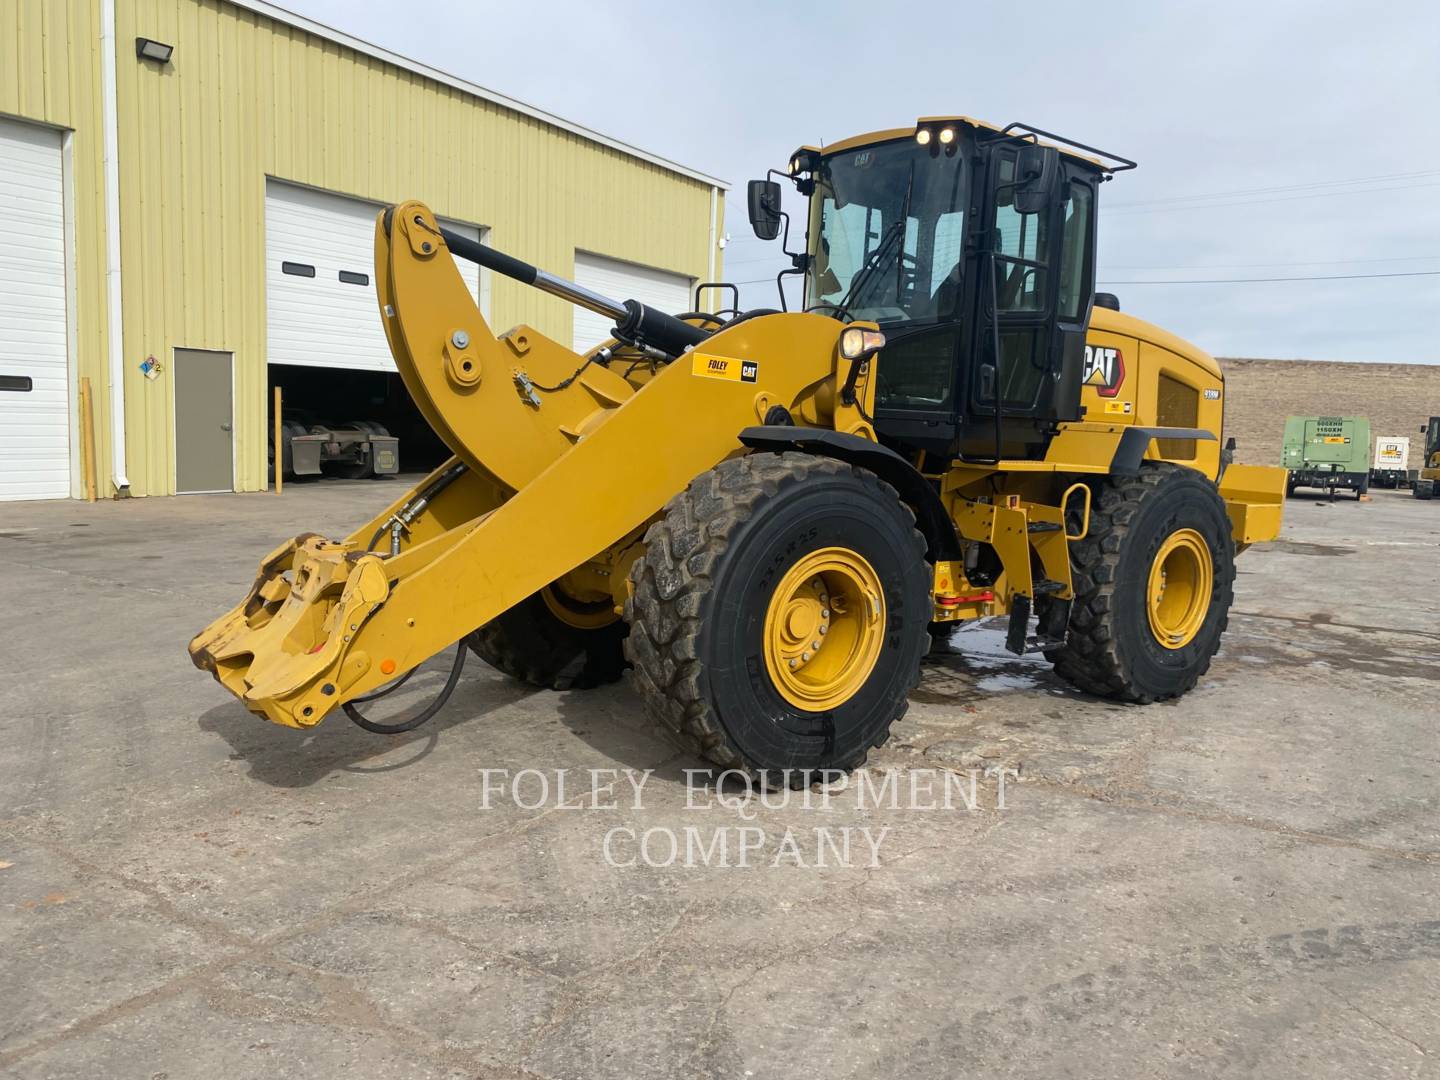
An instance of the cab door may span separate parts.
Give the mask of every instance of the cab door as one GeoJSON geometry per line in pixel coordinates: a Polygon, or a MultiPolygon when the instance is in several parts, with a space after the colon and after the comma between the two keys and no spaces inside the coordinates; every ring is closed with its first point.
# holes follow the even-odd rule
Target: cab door
{"type": "Polygon", "coordinates": [[[1093,285],[1094,241],[1094,177],[1064,162],[1044,207],[1023,213],[1015,196],[1026,178],[1021,176],[1023,144],[1007,143],[989,148],[977,270],[970,345],[972,377],[960,422],[962,455],[971,459],[1042,458],[1056,422],[1080,418],[1080,380],[1093,285]]]}

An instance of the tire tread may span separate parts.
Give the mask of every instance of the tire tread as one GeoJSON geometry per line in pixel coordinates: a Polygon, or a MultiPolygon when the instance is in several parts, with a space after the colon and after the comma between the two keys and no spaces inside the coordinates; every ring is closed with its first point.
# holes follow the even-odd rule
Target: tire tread
{"type": "MultiPolygon", "coordinates": [[[[1065,646],[1045,652],[1060,677],[1084,693],[1139,705],[1177,697],[1191,690],[1208,670],[1215,651],[1185,675],[1182,685],[1165,694],[1150,694],[1133,683],[1122,659],[1115,627],[1115,597],[1121,554],[1129,544],[1141,542],[1132,525],[1143,504],[1164,486],[1182,478],[1189,469],[1169,463],[1145,463],[1134,477],[1109,477],[1097,485],[1087,538],[1071,545],[1074,596],[1065,646]]],[[[1216,641],[1225,633],[1233,594],[1233,571],[1216,577],[1217,594],[1213,602],[1222,607],[1216,641]]]]}
{"type": "MultiPolygon", "coordinates": [[[[788,489],[819,476],[854,474],[881,499],[891,501],[907,515],[915,559],[925,560],[926,543],[914,525],[914,515],[892,487],[871,472],[831,459],[802,453],[754,454],[727,460],[693,480],[686,490],[673,498],[645,534],[646,552],[633,566],[624,617],[631,627],[624,648],[632,667],[630,678],[656,725],[671,741],[725,769],[734,769],[759,780],[763,771],[745,759],[724,728],[706,693],[699,643],[712,602],[714,579],[735,537],[768,501],[783,497],[788,489]]],[[[887,741],[891,725],[908,711],[908,692],[920,681],[918,664],[912,681],[874,742],[829,767],[849,771],[864,765],[869,751],[887,741]]]]}

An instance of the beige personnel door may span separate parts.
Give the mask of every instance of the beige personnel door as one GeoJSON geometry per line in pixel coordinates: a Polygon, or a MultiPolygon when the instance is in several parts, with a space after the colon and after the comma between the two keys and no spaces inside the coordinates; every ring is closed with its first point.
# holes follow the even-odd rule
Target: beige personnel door
{"type": "Polygon", "coordinates": [[[173,368],[175,405],[176,491],[181,494],[234,491],[233,412],[233,353],[176,348],[173,368]]]}

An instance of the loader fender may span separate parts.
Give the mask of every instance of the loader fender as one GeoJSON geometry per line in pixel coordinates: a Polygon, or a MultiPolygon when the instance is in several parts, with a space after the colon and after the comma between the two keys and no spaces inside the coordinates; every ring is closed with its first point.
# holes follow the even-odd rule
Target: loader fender
{"type": "Polygon", "coordinates": [[[892,486],[915,513],[917,524],[927,541],[927,557],[930,561],[957,560],[963,557],[955,528],[934,485],[902,456],[886,447],[860,436],[826,429],[773,425],[745,427],[738,436],[740,442],[753,450],[772,452],[797,451],[836,459],[870,471],[892,486]]]}
{"type": "Polygon", "coordinates": [[[1172,427],[1147,427],[1133,426],[1126,429],[1121,436],[1110,465],[1111,474],[1121,476],[1138,476],[1141,463],[1148,448],[1153,441],[1159,439],[1169,440],[1173,439],[1207,441],[1217,441],[1216,434],[1204,429],[1172,427]]]}

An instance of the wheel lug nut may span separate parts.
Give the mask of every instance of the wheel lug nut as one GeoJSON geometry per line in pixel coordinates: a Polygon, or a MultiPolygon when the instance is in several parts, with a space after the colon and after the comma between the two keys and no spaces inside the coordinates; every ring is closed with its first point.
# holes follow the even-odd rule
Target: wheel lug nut
{"type": "Polygon", "coordinates": [[[801,656],[802,661],[808,661],[811,657],[811,653],[805,652],[801,656]]]}
{"type": "MultiPolygon", "coordinates": [[[[828,630],[828,626],[821,625],[818,632],[822,635],[827,634],[828,630]]],[[[818,642],[817,645],[818,648],[818,642]]]]}
{"type": "Polygon", "coordinates": [[[812,649],[817,650],[821,647],[821,643],[818,639],[812,642],[812,649]]]}
{"type": "Polygon", "coordinates": [[[830,610],[827,608],[823,608],[821,614],[821,618],[828,619],[830,616],[830,610]]]}
{"type": "Polygon", "coordinates": [[[797,667],[798,661],[793,658],[789,660],[789,667],[793,669],[793,668],[797,667]]]}

